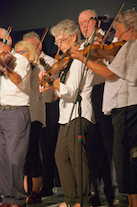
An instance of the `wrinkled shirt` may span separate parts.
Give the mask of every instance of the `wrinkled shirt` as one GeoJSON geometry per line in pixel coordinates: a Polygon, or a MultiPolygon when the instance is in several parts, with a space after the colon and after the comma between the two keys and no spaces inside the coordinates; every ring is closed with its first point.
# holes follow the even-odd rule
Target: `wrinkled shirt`
{"type": "MultiPolygon", "coordinates": [[[[72,120],[78,117],[79,116],[78,111],[78,107],[79,105],[77,101],[75,105],[75,107],[74,104],[75,100],[76,102],[76,92],[79,87],[82,72],[83,72],[84,65],[81,61],[74,59],[66,76],[65,84],[61,83],[60,84],[60,91],[59,93],[56,89],[55,93],[60,97],[60,104],[59,102],[60,110],[59,124],[65,124],[69,122],[70,117],[71,112],[72,114],[71,119],[72,120]],[[73,113],[72,112],[73,105],[74,107],[74,108],[73,113]]],[[[80,95],[82,100],[81,101],[81,117],[82,117],[88,120],[93,123],[95,123],[94,113],[93,111],[91,99],[91,95],[93,87],[95,83],[100,83],[100,80],[96,80],[95,75],[90,69],[86,68],[81,84],[80,91],[81,89],[80,95]]]]}
{"type": "Polygon", "coordinates": [[[119,51],[116,56],[112,62],[108,67],[112,72],[119,76],[120,77],[114,80],[106,80],[105,84],[103,102],[103,111],[106,115],[110,113],[112,109],[124,107],[137,104],[137,40],[131,40],[133,41],[126,42],[119,51]]]}
{"type": "Polygon", "coordinates": [[[14,55],[16,58],[16,67],[14,68],[14,72],[16,72],[22,79],[22,81],[17,85],[14,84],[7,76],[3,75],[1,78],[1,105],[10,105],[15,106],[13,105],[22,106],[27,106],[29,105],[30,87],[30,81],[31,69],[29,61],[23,56],[19,54],[15,53],[14,55]]]}
{"type": "Polygon", "coordinates": [[[43,98],[39,99],[38,98],[40,93],[39,90],[39,79],[38,74],[45,69],[43,67],[41,64],[37,63],[38,64],[34,63],[33,64],[33,68],[31,72],[30,85],[30,107],[29,105],[30,112],[31,122],[37,121],[41,122],[45,127],[46,119],[46,114],[45,107],[45,103],[43,98]]]}

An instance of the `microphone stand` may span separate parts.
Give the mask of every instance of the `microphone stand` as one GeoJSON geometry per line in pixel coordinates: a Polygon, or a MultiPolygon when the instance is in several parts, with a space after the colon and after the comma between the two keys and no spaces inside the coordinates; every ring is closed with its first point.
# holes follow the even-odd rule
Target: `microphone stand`
{"type": "Polygon", "coordinates": [[[79,153],[80,157],[79,155],[80,161],[79,159],[80,179],[80,206],[83,207],[83,181],[82,164],[82,134],[81,130],[82,132],[81,123],[81,103],[82,97],[81,99],[80,92],[81,92],[80,88],[83,78],[87,63],[88,62],[91,49],[92,45],[93,45],[94,39],[98,26],[98,20],[96,20],[96,24],[95,27],[91,40],[89,50],[86,57],[86,61],[84,65],[83,71],[81,76],[81,80],[80,81],[79,86],[75,93],[75,98],[74,100],[72,109],[68,123],[66,124],[66,128],[65,137],[66,137],[68,132],[71,119],[74,109],[75,105],[77,102],[77,100],[79,104],[78,108],[79,122],[79,132],[78,136],[79,144],[79,153]]]}

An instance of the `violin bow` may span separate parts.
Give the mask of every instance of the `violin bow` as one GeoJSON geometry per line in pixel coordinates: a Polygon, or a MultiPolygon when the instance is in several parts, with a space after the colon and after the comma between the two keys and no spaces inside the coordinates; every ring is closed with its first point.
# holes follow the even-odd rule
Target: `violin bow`
{"type": "MultiPolygon", "coordinates": [[[[8,26],[7,33],[5,36],[5,39],[2,40],[6,40],[12,29],[12,26],[10,26],[9,28],[8,26]]],[[[3,46],[4,44],[4,41],[3,41],[1,46],[0,49],[0,51],[3,46]]]]}
{"type": "Polygon", "coordinates": [[[106,33],[101,43],[99,43],[103,46],[105,43],[106,37],[107,39],[108,34],[110,31],[117,17],[121,11],[124,5],[124,3],[122,3],[115,16],[113,20],[106,33]]]}
{"type": "Polygon", "coordinates": [[[45,28],[43,33],[38,47],[36,52],[39,50],[40,46],[40,45],[43,41],[49,30],[49,28],[47,27],[45,28]]]}

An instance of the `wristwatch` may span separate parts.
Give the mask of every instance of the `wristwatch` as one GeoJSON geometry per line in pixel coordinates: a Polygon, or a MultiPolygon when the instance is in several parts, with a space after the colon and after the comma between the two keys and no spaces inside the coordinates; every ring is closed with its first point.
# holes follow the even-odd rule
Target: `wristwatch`
{"type": "Polygon", "coordinates": [[[5,67],[4,67],[0,70],[3,72],[4,72],[8,69],[5,67]]]}

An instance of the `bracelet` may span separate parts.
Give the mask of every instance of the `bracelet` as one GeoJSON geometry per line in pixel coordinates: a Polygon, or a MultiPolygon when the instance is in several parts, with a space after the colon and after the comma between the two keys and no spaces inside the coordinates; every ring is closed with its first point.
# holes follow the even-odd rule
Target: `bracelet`
{"type": "Polygon", "coordinates": [[[0,70],[3,72],[4,72],[8,69],[5,67],[4,67],[0,70]]]}
{"type": "Polygon", "coordinates": [[[47,83],[51,86],[52,86],[54,82],[53,78],[50,82],[47,83]]]}

